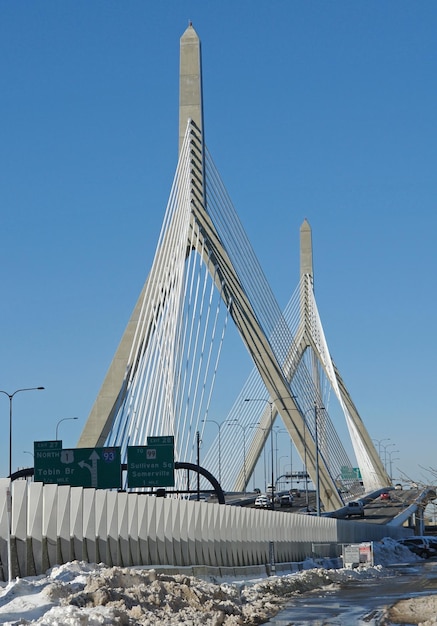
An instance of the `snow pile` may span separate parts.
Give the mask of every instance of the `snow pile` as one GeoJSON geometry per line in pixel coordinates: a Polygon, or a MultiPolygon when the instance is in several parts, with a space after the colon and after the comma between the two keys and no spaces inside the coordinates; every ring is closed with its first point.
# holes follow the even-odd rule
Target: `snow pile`
{"type": "Polygon", "coordinates": [[[395,540],[387,537],[378,542],[373,544],[374,552],[374,563],[386,566],[402,563],[409,563],[423,560],[412,552],[406,547],[395,540]]]}
{"type": "Polygon", "coordinates": [[[415,597],[398,601],[386,611],[386,615],[391,624],[416,624],[419,626],[436,626],[437,622],[437,596],[432,595],[415,597]]]}
{"type": "Polygon", "coordinates": [[[0,623],[7,625],[39,624],[46,626],[67,626],[122,625],[135,624],[149,626],[161,624],[177,626],[183,623],[192,625],[229,626],[248,624],[261,624],[277,613],[288,599],[294,595],[343,583],[349,580],[393,576],[394,572],[384,566],[391,564],[419,560],[412,552],[389,539],[375,545],[375,559],[378,564],[373,567],[362,567],[355,569],[327,569],[310,560],[305,562],[303,571],[293,574],[239,582],[212,582],[184,575],[170,575],[142,568],[109,567],[81,562],[75,562],[52,568],[46,575],[17,580],[8,585],[4,584],[0,597],[0,623]]]}

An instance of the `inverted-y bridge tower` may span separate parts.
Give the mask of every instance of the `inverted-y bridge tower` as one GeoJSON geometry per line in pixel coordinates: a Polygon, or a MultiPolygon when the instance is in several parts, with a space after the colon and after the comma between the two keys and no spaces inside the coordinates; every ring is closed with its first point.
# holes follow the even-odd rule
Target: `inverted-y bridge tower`
{"type": "MultiPolygon", "coordinates": [[[[317,471],[321,499],[327,511],[342,505],[328,456],[319,453],[303,405],[321,407],[316,384],[308,371],[296,370],[303,344],[312,342],[305,326],[297,342],[271,291],[206,147],[204,140],[200,40],[191,24],[181,38],[179,129],[179,159],[152,267],[79,440],[78,447],[120,445],[125,459],[128,445],[145,445],[148,435],[174,435],[176,460],[189,461],[195,449],[195,436],[206,416],[213,392],[226,325],[232,320],[252,358],[256,371],[264,386],[265,409],[257,430],[259,444],[265,444],[274,415],[279,414],[300,457],[308,459],[309,473],[317,471]]],[[[353,407],[344,387],[339,383],[344,402],[353,407]]]]}
{"type": "Polygon", "coordinates": [[[311,354],[311,358],[320,365],[328,381],[340,404],[347,425],[357,461],[367,490],[377,489],[390,484],[391,480],[385,469],[354,403],[349,393],[337,367],[330,354],[315,300],[313,261],[311,231],[309,224],[306,219],[300,229],[300,322],[296,335],[297,354],[299,359],[303,358],[308,350],[311,354]]]}
{"type": "MultiPolygon", "coordinates": [[[[283,361],[282,370],[293,390],[303,423],[303,457],[300,448],[296,447],[313,484],[317,484],[318,468],[321,460],[325,462],[337,488],[349,499],[386,486],[391,482],[371,439],[330,354],[315,299],[311,227],[305,219],[300,230],[300,281],[283,314],[280,327],[280,336],[285,326],[290,334],[286,335],[287,352],[283,361]],[[346,424],[358,467],[353,467],[345,448],[345,443],[338,435],[330,412],[346,424]],[[316,456],[310,442],[315,444],[316,456]]],[[[263,401],[255,424],[253,406],[250,411],[242,410],[244,399],[249,396],[258,398],[263,394],[264,384],[256,368],[253,369],[224,423],[231,426],[237,419],[241,429],[231,435],[226,428],[221,430],[221,441],[216,440],[207,455],[208,468],[215,474],[224,474],[217,453],[221,443],[226,450],[231,450],[226,459],[226,466],[232,478],[231,487],[237,491],[245,490],[266,445],[278,415],[282,416],[275,403],[270,399],[263,401]],[[243,449],[243,460],[240,453],[238,466],[233,459],[238,453],[238,448],[243,449]]],[[[283,430],[275,425],[276,438],[283,430]]],[[[290,472],[292,455],[290,450],[290,472]]],[[[290,432],[293,444],[295,439],[290,432]]]]}

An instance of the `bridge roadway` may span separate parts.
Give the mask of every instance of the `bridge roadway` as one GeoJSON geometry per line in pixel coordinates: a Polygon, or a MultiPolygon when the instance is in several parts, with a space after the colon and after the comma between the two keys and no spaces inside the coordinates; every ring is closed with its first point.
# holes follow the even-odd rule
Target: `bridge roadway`
{"type": "Polygon", "coordinates": [[[389,500],[383,500],[379,497],[365,504],[365,521],[380,524],[386,524],[390,522],[397,516],[414,504],[416,500],[420,497],[421,491],[417,489],[410,489],[408,490],[392,490],[388,491],[390,498],[389,500]]]}
{"type": "MultiPolygon", "coordinates": [[[[409,489],[399,490],[392,489],[388,490],[389,495],[389,499],[381,499],[380,494],[375,497],[364,497],[360,499],[364,502],[364,507],[365,513],[364,518],[354,517],[347,518],[355,521],[360,520],[372,523],[385,524],[392,522],[394,518],[401,514],[409,508],[414,505],[423,492],[421,489],[409,489]]],[[[281,506],[276,504],[275,510],[295,514],[308,514],[306,492],[301,492],[300,497],[294,496],[294,501],[292,506],[281,506]]],[[[226,504],[231,505],[254,507],[254,503],[258,494],[253,493],[239,494],[235,493],[233,494],[225,494],[226,504]]],[[[316,496],[315,491],[308,491],[308,505],[309,511],[314,513],[316,509],[316,496]]]]}

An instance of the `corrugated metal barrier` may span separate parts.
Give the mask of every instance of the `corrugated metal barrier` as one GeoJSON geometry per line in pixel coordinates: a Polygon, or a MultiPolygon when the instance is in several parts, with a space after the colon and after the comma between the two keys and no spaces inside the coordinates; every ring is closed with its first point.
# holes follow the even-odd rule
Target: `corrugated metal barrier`
{"type": "Polygon", "coordinates": [[[299,562],[311,555],[313,543],[342,543],[378,540],[386,536],[397,537],[404,535],[403,529],[373,524],[273,511],[261,510],[170,498],[158,498],[150,495],[52,485],[16,480],[11,484],[9,479],[0,479],[0,556],[3,580],[8,580],[10,559],[11,577],[42,574],[54,565],[77,560],[123,566],[201,566],[231,568],[269,565],[273,541],[276,563],[299,562]],[[11,488],[12,508],[9,514],[7,493],[11,488]]]}

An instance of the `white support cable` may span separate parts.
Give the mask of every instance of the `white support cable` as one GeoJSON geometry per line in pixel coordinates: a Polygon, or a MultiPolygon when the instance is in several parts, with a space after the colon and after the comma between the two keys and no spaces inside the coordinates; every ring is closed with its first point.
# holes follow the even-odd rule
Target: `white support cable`
{"type": "Polygon", "coordinates": [[[338,386],[338,382],[335,374],[324,333],[313,292],[311,301],[313,312],[313,316],[314,324],[316,328],[314,334],[318,340],[318,347],[328,374],[331,385],[343,410],[343,412],[350,435],[351,440],[362,475],[365,484],[368,489],[377,488],[381,486],[376,477],[375,469],[366,446],[351,417],[344,403],[338,386]]]}
{"type": "MultiPolygon", "coordinates": [[[[199,276],[198,274],[194,294],[194,310],[197,314],[192,316],[192,323],[190,331],[189,353],[191,353],[190,364],[191,365],[188,377],[187,396],[188,400],[185,407],[185,414],[187,419],[189,432],[193,432],[193,412],[195,399],[191,396],[197,392],[192,382],[196,379],[196,369],[197,365],[195,357],[197,353],[199,327],[197,315],[199,314],[198,308],[199,288],[199,276]]],[[[189,458],[188,441],[186,441],[187,447],[183,452],[187,459],[189,458]]]]}
{"type": "Polygon", "coordinates": [[[197,354],[195,375],[190,393],[193,399],[192,408],[192,422],[197,430],[199,419],[199,415],[196,416],[196,407],[199,407],[201,403],[200,399],[203,395],[203,391],[200,382],[202,378],[202,371],[204,366],[205,350],[204,352],[205,340],[205,331],[206,333],[209,314],[209,304],[206,314],[206,319],[204,319],[204,308],[206,293],[206,289],[207,281],[211,279],[205,271],[203,275],[202,285],[199,281],[199,292],[201,296],[199,300],[199,307],[197,324],[196,343],[196,354],[197,354]]]}
{"type": "MultiPolygon", "coordinates": [[[[202,346],[202,353],[204,361],[203,380],[201,387],[201,396],[200,401],[198,404],[198,411],[196,423],[197,429],[201,419],[201,411],[206,409],[204,403],[210,369],[212,350],[215,334],[215,325],[210,330],[210,317],[213,304],[214,286],[210,280],[210,293],[209,298],[208,311],[205,322],[202,346]]],[[[217,309],[219,304],[217,301],[217,309]]],[[[216,319],[216,314],[213,318],[216,319]]]]}
{"type": "MultiPolygon", "coordinates": [[[[339,473],[342,466],[352,467],[350,461],[344,450],[343,446],[327,416],[327,411],[323,411],[323,427],[320,434],[319,444],[321,443],[321,454],[328,466],[333,467],[332,472],[339,473]]],[[[242,443],[242,435],[235,433],[233,439],[238,439],[238,446],[233,446],[229,451],[225,453],[227,472],[223,480],[226,479],[225,488],[232,488],[228,481],[234,482],[236,475],[241,469],[242,461],[241,457],[242,443]],[[235,447],[239,448],[240,452],[237,459],[235,455],[235,447]]],[[[266,392],[258,372],[254,370],[249,380],[252,386],[254,380],[258,380],[258,388],[254,392],[253,387],[245,386],[244,396],[249,397],[262,397],[266,392]]],[[[305,379],[307,400],[305,405],[311,409],[314,401],[314,392],[310,390],[308,394],[308,383],[305,379]]],[[[311,416],[306,415],[306,419],[308,427],[308,437],[314,437],[314,424],[311,416]]],[[[261,439],[262,435],[258,430],[251,438],[248,430],[246,440],[248,450],[251,445],[253,439],[261,439]]],[[[207,461],[215,466],[217,461],[216,455],[207,453],[207,461]]],[[[236,420],[234,406],[225,421],[236,420]]],[[[295,293],[291,301],[294,301],[294,309],[299,307],[299,299],[295,293]]],[[[222,438],[222,449],[227,445],[227,438],[225,434],[222,438]]],[[[217,449],[217,437],[212,445],[212,450],[217,449]]],[[[247,429],[247,423],[240,419],[239,423],[247,429]]],[[[294,312],[294,318],[298,317],[294,312]]],[[[308,378],[305,374],[304,379],[308,378]]]]}
{"type": "MultiPolygon", "coordinates": [[[[216,356],[213,370],[212,375],[212,379],[209,394],[206,405],[205,416],[207,416],[209,412],[210,407],[217,374],[226,331],[229,319],[229,308],[227,308],[225,317],[223,325],[221,327],[221,333],[218,347],[216,352],[216,356]]],[[[219,299],[217,306],[214,326],[213,339],[219,334],[217,333],[219,326],[218,322],[219,320],[219,315],[221,308],[221,302],[219,299]]],[[[212,347],[212,341],[211,344],[212,347]]]]}
{"type": "MultiPolygon", "coordinates": [[[[212,278],[202,261],[209,255],[202,247],[204,239],[191,212],[191,176],[189,136],[187,131],[154,261],[154,276],[160,279],[159,289],[156,280],[151,280],[145,291],[141,313],[129,360],[133,365],[128,374],[128,395],[123,405],[127,412],[114,427],[114,433],[123,433],[123,447],[129,442],[144,443],[146,435],[173,432],[176,438],[177,454],[186,460],[195,456],[196,436],[202,417],[209,414],[223,341],[224,330],[217,332],[221,318],[222,295],[217,287],[220,273],[212,278]],[[187,256],[188,241],[193,248],[187,256]],[[129,420],[128,427],[123,420],[129,420]]],[[[295,293],[293,306],[289,317],[280,310],[209,155],[205,150],[207,210],[263,331],[279,363],[283,364],[284,373],[291,371],[291,384],[305,410],[322,397],[325,383],[318,389],[309,370],[303,361],[295,368],[294,363],[299,356],[294,334],[298,326],[300,299],[295,293]]],[[[252,441],[266,441],[267,433],[250,426],[253,421],[254,407],[244,406],[244,397],[265,397],[266,391],[258,372],[229,413],[228,421],[238,419],[239,426],[221,428],[222,443],[226,448],[225,484],[234,481],[241,471],[242,435],[245,439],[247,452],[252,441]]],[[[341,448],[335,453],[337,442],[328,417],[324,416],[321,431],[321,453],[337,466],[344,458],[341,448]]],[[[308,415],[308,435],[314,436],[314,424],[308,415]]],[[[215,466],[218,460],[216,448],[209,457],[215,466]]],[[[230,302],[224,308],[226,323],[228,318],[230,302]]],[[[314,325],[319,344],[319,328],[314,325]]],[[[316,379],[322,380],[317,367],[316,379]]]]}
{"type": "MultiPolygon", "coordinates": [[[[179,182],[181,176],[182,164],[184,164],[186,169],[186,160],[188,140],[186,135],[183,148],[184,159],[179,159],[176,175],[173,184],[170,199],[165,216],[163,226],[159,240],[152,267],[156,269],[155,274],[161,277],[165,276],[166,269],[164,264],[165,260],[163,251],[169,235],[174,237],[170,243],[171,246],[178,244],[174,239],[180,234],[177,228],[170,229],[170,226],[175,218],[176,207],[184,205],[183,198],[180,194],[181,188],[179,182]]],[[[153,301],[151,292],[154,288],[154,285],[147,284],[148,288],[144,298],[140,315],[140,322],[137,327],[137,331],[132,345],[132,349],[128,362],[133,363],[138,362],[139,358],[138,352],[141,346],[140,337],[144,336],[144,326],[148,317],[147,313],[160,304],[153,301]]]]}
{"type": "MultiPolygon", "coordinates": [[[[189,358],[190,334],[192,331],[192,322],[195,317],[195,311],[193,310],[192,297],[194,286],[194,281],[199,263],[199,259],[197,255],[189,255],[186,265],[185,292],[184,298],[185,306],[181,314],[181,321],[182,331],[180,335],[180,349],[178,352],[178,358],[180,365],[180,374],[175,377],[177,386],[175,390],[175,404],[178,408],[180,417],[179,427],[184,433],[187,429],[187,421],[188,417],[184,403],[184,398],[186,394],[189,373],[188,368],[189,358]]],[[[188,444],[179,448],[178,452],[179,458],[186,459],[188,444]]],[[[195,234],[198,239],[198,228],[195,234]]]]}
{"type": "MultiPolygon", "coordinates": [[[[138,348],[137,347],[137,352],[135,355],[135,361],[133,362],[137,362],[141,363],[144,358],[144,351],[147,346],[142,345],[142,353],[138,352],[138,348]]],[[[158,337],[159,333],[160,324],[156,318],[155,319],[155,332],[153,333],[154,337],[151,340],[151,342],[155,341],[156,337],[158,337]]],[[[186,240],[186,236],[185,236],[179,232],[176,232],[174,238],[174,243],[175,243],[186,240]]],[[[150,300],[147,299],[148,293],[146,293],[146,297],[144,298],[144,302],[148,304],[150,307],[150,300]]],[[[142,315],[143,321],[146,317],[146,316],[144,312],[144,304],[143,307],[142,315]]],[[[156,361],[155,364],[155,372],[163,368],[158,368],[156,367],[157,363],[156,361]]],[[[172,284],[171,286],[164,288],[169,290],[170,291],[173,286],[173,285],[172,284]]],[[[167,213],[167,214],[171,214],[172,212],[172,206],[167,213]]],[[[131,426],[131,430],[130,434],[132,438],[133,433],[132,430],[132,424],[131,426]]],[[[141,332],[145,331],[140,327],[141,331],[139,333],[141,337],[141,332]]],[[[148,343],[148,344],[149,349],[152,345],[152,343],[148,343]]],[[[181,252],[185,255],[185,249],[181,252]]],[[[164,306],[162,302],[161,304],[157,306],[164,306]]],[[[187,231],[188,226],[186,226],[185,231],[187,231]]],[[[135,428],[135,424],[133,422],[133,428],[135,428]]],[[[156,306],[156,305],[152,303],[151,306],[156,306]]],[[[162,259],[159,259],[158,262],[162,261],[162,259]]],[[[165,306],[168,306],[168,303],[166,303],[165,306]]],[[[174,185],[174,187],[176,186],[180,187],[178,185],[174,185]]],[[[164,235],[162,235],[162,240],[164,237],[164,235]]],[[[172,246],[174,250],[174,245],[172,245],[172,246]]],[[[131,355],[131,359],[132,361],[132,357],[131,355]]],[[[162,271],[161,274],[162,276],[162,271]]],[[[134,344],[135,346],[135,341],[134,344]]]]}
{"type": "Polygon", "coordinates": [[[206,151],[206,169],[208,180],[213,178],[219,201],[216,205],[209,201],[208,206],[209,214],[219,230],[224,244],[236,271],[242,281],[251,303],[258,315],[258,319],[267,336],[270,336],[277,319],[283,314],[277,304],[270,286],[255,255],[229,197],[217,171],[207,150],[206,151]]]}

